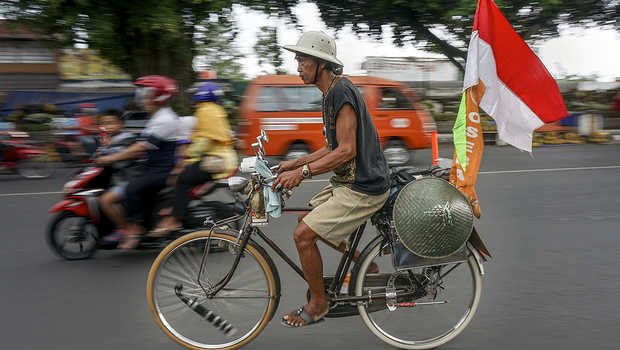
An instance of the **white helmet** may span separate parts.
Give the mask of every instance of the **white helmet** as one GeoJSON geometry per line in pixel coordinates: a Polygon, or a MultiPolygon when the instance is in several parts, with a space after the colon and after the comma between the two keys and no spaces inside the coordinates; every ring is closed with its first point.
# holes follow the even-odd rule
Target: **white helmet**
{"type": "Polygon", "coordinates": [[[343,63],[336,58],[336,45],[335,40],[326,34],[320,31],[309,31],[302,34],[296,45],[286,45],[282,48],[293,52],[311,56],[329,62],[333,63],[340,67],[343,67],[343,63]]]}

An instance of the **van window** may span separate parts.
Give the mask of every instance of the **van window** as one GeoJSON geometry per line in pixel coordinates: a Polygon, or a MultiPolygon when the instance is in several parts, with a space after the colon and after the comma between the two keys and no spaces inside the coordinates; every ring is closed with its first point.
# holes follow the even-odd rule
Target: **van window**
{"type": "Polygon", "coordinates": [[[285,98],[281,92],[279,87],[261,87],[257,98],[256,105],[256,110],[264,112],[279,111],[286,110],[287,106],[285,98]]]}
{"type": "Polygon", "coordinates": [[[316,86],[304,86],[302,87],[282,87],[281,89],[288,103],[289,110],[296,111],[316,111],[320,110],[322,101],[322,93],[316,86]]]}
{"type": "Polygon", "coordinates": [[[384,87],[380,89],[381,99],[379,105],[379,109],[414,109],[409,99],[408,99],[400,92],[398,88],[384,87]]]}
{"type": "MultiPolygon", "coordinates": [[[[289,86],[285,87],[263,86],[260,90],[257,98],[255,110],[263,112],[288,111],[320,111],[322,102],[322,93],[316,86],[289,86]]],[[[357,85],[358,89],[363,96],[363,87],[357,85]]]]}

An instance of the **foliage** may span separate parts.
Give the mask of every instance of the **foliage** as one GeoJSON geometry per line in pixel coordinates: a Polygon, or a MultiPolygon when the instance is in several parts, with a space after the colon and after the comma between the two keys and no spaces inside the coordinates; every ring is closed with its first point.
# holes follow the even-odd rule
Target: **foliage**
{"type": "MultiPolygon", "coordinates": [[[[148,0],[136,1],[114,0],[105,1],[87,0],[10,0],[2,3],[3,17],[40,29],[56,38],[60,46],[66,47],[76,44],[85,44],[90,48],[98,50],[102,56],[126,72],[133,78],[149,74],[160,74],[175,78],[179,85],[179,90],[183,91],[192,85],[194,77],[192,66],[193,57],[199,52],[194,40],[197,29],[202,22],[208,20],[212,13],[217,14],[230,7],[232,2],[223,0],[148,0]]],[[[186,113],[191,105],[183,93],[176,102],[181,113],[186,113]]]]}
{"type": "Polygon", "coordinates": [[[245,79],[240,61],[243,55],[239,53],[235,46],[234,42],[238,35],[238,29],[233,17],[230,9],[225,9],[219,14],[213,15],[199,26],[195,39],[198,55],[197,60],[200,66],[206,66],[207,68],[216,72],[219,79],[224,79],[241,80],[245,79]]]}
{"type": "MultiPolygon", "coordinates": [[[[137,1],[115,0],[102,1],[90,0],[2,0],[0,7],[3,17],[38,28],[55,37],[62,47],[84,44],[93,49],[134,78],[148,74],[160,74],[174,77],[179,83],[180,92],[190,87],[194,79],[192,63],[195,56],[206,55],[209,64],[223,77],[240,78],[239,55],[231,44],[238,33],[232,19],[232,4],[238,4],[298,23],[292,10],[301,0],[147,0],[137,1]]],[[[378,0],[370,1],[348,0],[312,0],[319,8],[321,17],[328,27],[339,30],[348,25],[357,33],[379,38],[390,27],[396,45],[412,43],[423,49],[442,53],[462,69],[474,17],[476,1],[470,0],[378,0]]],[[[620,0],[496,0],[500,9],[524,39],[534,41],[557,35],[560,24],[587,26],[604,25],[620,29],[620,0]]],[[[271,42],[270,49],[259,56],[277,64],[277,52],[273,48],[273,32],[264,39],[271,42]]],[[[176,99],[184,114],[191,105],[186,98],[176,99]]]]}
{"type": "MultiPolygon", "coordinates": [[[[274,67],[275,74],[287,74],[283,68],[283,62],[282,55],[278,39],[277,28],[273,26],[261,26],[257,35],[257,41],[254,46],[254,50],[258,57],[258,62],[260,66],[268,65],[274,67]]],[[[263,71],[266,73],[270,73],[265,70],[263,71]]]]}
{"type": "MultiPolygon", "coordinates": [[[[370,1],[348,0],[312,0],[319,8],[321,17],[328,27],[339,30],[348,25],[358,34],[366,34],[379,40],[388,27],[392,29],[394,44],[401,45],[408,43],[416,44],[419,48],[444,54],[461,69],[465,58],[477,2],[472,0],[444,0],[440,1],[416,0],[378,0],[370,1]]],[[[594,26],[603,25],[620,28],[620,2],[616,0],[496,0],[497,5],[518,33],[526,40],[534,41],[558,35],[558,26],[562,24],[586,26],[594,26]]],[[[273,4],[285,12],[297,3],[286,1],[273,4]]]]}

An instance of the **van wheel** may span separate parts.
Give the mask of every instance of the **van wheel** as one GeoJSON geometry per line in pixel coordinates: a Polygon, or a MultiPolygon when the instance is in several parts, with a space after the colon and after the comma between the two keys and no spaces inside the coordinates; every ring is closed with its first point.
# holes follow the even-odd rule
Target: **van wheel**
{"type": "Polygon", "coordinates": [[[389,140],[384,148],[384,152],[387,162],[389,166],[402,166],[408,164],[410,160],[410,156],[409,151],[404,143],[400,140],[389,140]]]}
{"type": "Polygon", "coordinates": [[[307,155],[310,153],[309,150],[308,146],[304,143],[293,143],[289,148],[286,154],[285,155],[285,160],[287,161],[296,159],[307,155]]]}

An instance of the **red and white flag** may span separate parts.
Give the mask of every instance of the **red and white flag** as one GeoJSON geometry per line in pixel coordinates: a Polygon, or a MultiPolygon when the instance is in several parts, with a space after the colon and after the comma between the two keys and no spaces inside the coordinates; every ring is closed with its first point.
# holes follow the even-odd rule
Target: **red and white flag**
{"type": "Polygon", "coordinates": [[[450,182],[463,192],[471,204],[475,216],[480,217],[481,211],[475,190],[475,186],[484,146],[483,131],[478,107],[480,107],[496,121],[499,137],[506,142],[522,150],[531,151],[533,131],[545,124],[562,118],[568,115],[556,83],[539,59],[513,29],[492,0],[479,0],[477,7],[471,39],[469,46],[465,73],[462,99],[453,130],[455,150],[450,176],[450,182]]]}
{"type": "Polygon", "coordinates": [[[499,137],[504,141],[520,149],[531,152],[533,131],[545,124],[559,120],[568,114],[556,83],[542,63],[523,40],[515,31],[492,0],[479,0],[477,7],[471,39],[469,45],[464,80],[463,91],[482,81],[486,88],[480,102],[480,107],[496,121],[499,137]]]}

